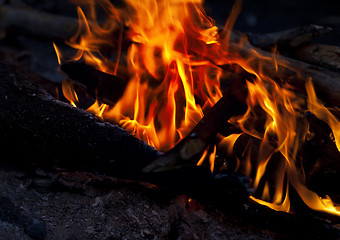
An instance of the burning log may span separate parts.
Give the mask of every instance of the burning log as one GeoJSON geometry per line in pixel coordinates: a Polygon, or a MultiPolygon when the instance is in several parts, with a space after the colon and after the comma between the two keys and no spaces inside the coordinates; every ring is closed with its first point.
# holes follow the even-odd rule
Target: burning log
{"type": "MultiPolygon", "coordinates": [[[[169,170],[175,168],[180,168],[187,164],[188,159],[191,163],[198,160],[194,158],[199,157],[206,148],[214,141],[215,137],[221,126],[227,122],[229,118],[235,115],[240,114],[247,108],[244,103],[245,98],[240,91],[233,91],[229,90],[220,100],[205,116],[196,126],[187,137],[186,137],[174,148],[154,161],[143,169],[144,172],[159,171],[169,170]]],[[[114,104],[122,94],[125,87],[124,80],[97,70],[90,66],[80,62],[68,62],[61,65],[61,70],[65,72],[70,79],[84,85],[93,98],[98,98],[109,104],[114,104]],[[90,92],[96,93],[95,95],[90,92]],[[104,91],[101,89],[107,89],[104,91]]],[[[233,90],[237,89],[234,82],[233,90]]]]}
{"type": "MultiPolygon", "coordinates": [[[[0,27],[13,30],[18,32],[51,39],[67,39],[73,36],[78,28],[78,20],[68,17],[55,15],[32,9],[6,6],[1,6],[0,9],[1,22],[0,27]]],[[[271,60],[261,60],[266,63],[264,65],[267,75],[280,82],[283,78],[287,79],[292,85],[297,86],[301,89],[304,89],[304,78],[312,77],[314,84],[319,87],[324,101],[337,105],[340,101],[340,83],[335,80],[339,78],[340,74],[320,68],[286,57],[281,56],[277,58],[280,58],[300,70],[296,71],[286,67],[278,66],[279,70],[277,71],[271,60]]],[[[253,45],[263,48],[267,48],[276,44],[295,47],[331,30],[330,28],[313,25],[296,28],[260,36],[261,35],[249,35],[250,40],[253,45]]],[[[89,70],[92,79],[95,79],[93,83],[87,82],[88,77],[82,78],[85,74],[81,76],[75,76],[80,73],[72,70],[71,63],[68,68],[65,64],[64,71],[72,75],[73,80],[85,79],[87,88],[93,93],[92,86],[100,85],[102,81],[97,79],[101,78],[105,83],[107,79],[114,77],[103,76],[106,75],[95,70],[89,70]]],[[[115,102],[120,93],[120,91],[126,84],[119,81],[120,86],[117,92],[118,96],[107,94],[106,88],[100,88],[96,96],[109,103],[115,102]]],[[[240,49],[243,56],[250,56],[254,49],[251,45],[246,45],[248,47],[240,49]]],[[[255,50],[267,58],[274,58],[270,52],[255,50]]],[[[297,55],[303,54],[301,52],[312,51],[304,48],[297,55]]],[[[334,63],[320,63],[324,66],[330,64],[334,67],[334,63]]],[[[259,63],[253,62],[252,65],[257,68],[259,63]]],[[[305,61],[307,58],[311,61],[309,57],[299,57],[305,61]]],[[[322,52],[329,51],[322,47],[322,52]]],[[[234,46],[237,52],[240,47],[234,46]]],[[[312,53],[314,57],[317,58],[316,53],[312,53]]],[[[109,87],[109,90],[116,89],[109,87]]]]}
{"type": "Polygon", "coordinates": [[[315,38],[316,38],[333,30],[331,29],[333,28],[316,25],[311,24],[311,25],[300,27],[289,29],[282,31],[272,33],[262,34],[248,34],[248,37],[251,44],[257,47],[268,50],[276,45],[279,48],[294,48],[299,46],[310,41],[315,38]]]}
{"type": "MultiPolygon", "coordinates": [[[[312,78],[314,84],[318,87],[320,96],[325,102],[337,107],[340,101],[340,82],[336,80],[340,78],[340,74],[331,70],[309,64],[308,63],[283,56],[274,56],[279,60],[281,59],[287,65],[277,65],[278,70],[273,63],[274,54],[257,49],[249,44],[241,48],[236,44],[231,48],[237,55],[241,54],[242,57],[249,58],[255,51],[262,55],[262,58],[249,62],[253,69],[258,69],[260,64],[266,74],[266,75],[280,83],[281,83],[283,79],[292,85],[299,91],[305,93],[305,79],[312,78]],[[292,68],[293,65],[295,69],[292,68]]],[[[114,103],[121,94],[126,84],[125,80],[99,71],[83,63],[73,62],[70,62],[62,64],[61,69],[68,75],[70,79],[78,82],[86,86],[90,93],[97,91],[95,96],[109,103],[114,103]],[[113,86],[110,79],[114,79],[114,83],[119,85],[118,90],[113,86]],[[114,90],[111,94],[106,88],[114,90]],[[101,87],[102,83],[106,83],[105,87],[101,87]],[[82,73],[86,71],[86,75],[82,73]]],[[[322,61],[326,61],[329,64],[337,64],[331,61],[335,56],[337,54],[332,54],[333,58],[328,58],[324,56],[322,61]]],[[[329,47],[322,48],[322,52],[326,51],[329,52],[329,47]]],[[[313,61],[310,57],[308,61],[313,61]]]]}
{"type": "MultiPolygon", "coordinates": [[[[148,181],[171,188],[190,189],[202,189],[212,195],[211,191],[217,179],[206,169],[184,163],[196,160],[202,155],[197,164],[202,163],[208,153],[211,171],[214,169],[216,147],[211,143],[218,130],[220,124],[237,112],[231,105],[234,98],[229,93],[218,102],[224,90],[220,88],[220,77],[224,76],[223,65],[245,75],[249,92],[247,102],[249,109],[245,115],[246,121],[259,120],[259,132],[255,131],[255,136],[262,140],[258,164],[247,164],[245,174],[255,179],[253,186],[262,192],[261,199],[256,199],[257,195],[251,198],[278,211],[290,211],[289,196],[289,183],[296,190],[309,207],[315,210],[331,212],[323,205],[328,204],[333,213],[340,214],[331,201],[320,197],[306,188],[296,164],[298,147],[308,132],[307,123],[300,128],[297,122],[298,113],[305,112],[307,108],[331,126],[339,150],[338,122],[317,99],[310,78],[314,79],[318,88],[329,97],[328,102],[337,102],[339,86],[333,81],[338,78],[334,75],[330,78],[331,86],[326,86],[324,82],[325,74],[312,68],[308,65],[259,51],[246,42],[230,43],[230,29],[234,19],[229,19],[222,33],[218,36],[218,29],[211,20],[204,17],[205,13],[199,7],[189,15],[190,5],[185,12],[164,8],[149,17],[152,31],[146,21],[137,21],[152,12],[140,3],[131,3],[131,9],[136,9],[124,15],[123,21],[130,27],[127,35],[132,42],[125,58],[120,46],[124,44],[124,29],[122,25],[118,41],[118,49],[114,48],[118,53],[101,54],[101,49],[111,48],[116,44],[111,41],[116,32],[115,24],[111,24],[113,19],[118,19],[116,10],[108,0],[108,7],[103,6],[108,13],[108,19],[102,25],[93,13],[88,20],[79,6],[78,11],[80,22],[79,31],[68,44],[78,50],[74,60],[82,58],[89,64],[110,72],[112,64],[118,64],[121,57],[125,60],[131,75],[131,81],[122,97],[114,107],[99,105],[97,101],[90,109],[99,116],[116,122],[132,133],[156,147],[165,151],[171,150],[149,165],[147,160],[133,171],[120,158],[113,160],[116,167],[114,173],[125,177],[148,181]],[[267,164],[275,152],[282,154],[282,170],[276,173],[279,177],[273,183],[276,187],[275,194],[272,190],[270,176],[264,176],[267,172],[267,164]],[[298,97],[289,89],[284,89],[278,86],[288,81],[296,91],[308,92],[308,99],[294,99],[298,97]],[[209,108],[216,104],[198,124],[191,133],[174,148],[172,147],[189,132],[209,108]],[[266,143],[267,139],[271,141],[272,137],[280,147],[275,148],[266,143]],[[265,123],[261,117],[262,113],[268,118],[265,123]],[[168,17],[169,12],[176,12],[175,16],[168,17]],[[176,19],[174,23],[168,20],[176,19]]],[[[72,105],[77,106],[79,101],[71,86],[66,92],[72,105]]],[[[240,124],[240,129],[249,134],[254,130],[253,124],[249,124],[249,130],[240,124]]],[[[91,88],[99,86],[103,80],[101,79],[92,84],[86,84],[91,88]]],[[[90,11],[96,12],[95,4],[91,4],[90,11]]],[[[125,88],[123,83],[117,92],[125,88]]]]}
{"type": "Polygon", "coordinates": [[[142,169],[160,156],[159,152],[117,126],[102,122],[91,114],[55,99],[31,82],[30,78],[37,78],[34,74],[4,63],[0,63],[0,74],[2,83],[0,89],[0,126],[2,134],[0,140],[1,147],[4,154],[11,154],[11,159],[15,159],[20,167],[26,166],[30,167],[33,161],[36,165],[48,168],[63,168],[67,170],[84,170],[122,178],[148,182],[159,185],[176,192],[190,193],[203,199],[207,196],[214,195],[220,204],[229,198],[238,201],[245,201],[249,195],[248,182],[246,177],[239,175],[212,175],[209,169],[201,167],[191,166],[159,173],[143,173],[142,169]]]}

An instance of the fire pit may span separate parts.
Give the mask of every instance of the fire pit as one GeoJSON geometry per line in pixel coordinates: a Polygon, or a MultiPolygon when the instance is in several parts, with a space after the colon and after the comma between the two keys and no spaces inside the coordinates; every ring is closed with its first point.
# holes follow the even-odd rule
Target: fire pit
{"type": "MultiPolygon", "coordinates": [[[[5,21],[5,29],[39,35],[39,31],[31,27],[28,20],[33,18],[36,25],[44,28],[44,22],[53,22],[51,28],[63,26],[58,36],[51,35],[45,30],[43,37],[64,39],[65,43],[53,42],[55,54],[65,78],[61,83],[54,83],[4,61],[0,65],[2,84],[0,89],[2,142],[4,149],[15,148],[11,158],[16,159],[15,164],[6,162],[5,172],[18,171],[25,176],[19,179],[29,179],[29,185],[39,193],[70,190],[81,192],[96,198],[92,206],[107,205],[116,193],[112,188],[122,187],[129,197],[135,189],[138,199],[141,193],[151,198],[140,200],[146,205],[153,201],[172,201],[169,207],[168,230],[159,230],[158,237],[179,238],[224,238],[201,232],[199,221],[216,221],[215,214],[222,220],[218,225],[231,221],[235,224],[235,218],[243,219],[242,227],[255,224],[256,219],[267,221],[258,227],[272,231],[282,224],[289,224],[291,228],[288,234],[295,237],[315,226],[308,236],[336,238],[340,234],[335,225],[339,223],[340,209],[337,203],[340,192],[329,185],[339,180],[340,168],[340,126],[339,115],[340,86],[337,62],[338,47],[310,43],[315,37],[330,32],[331,28],[311,25],[263,35],[243,34],[232,29],[241,9],[241,1],[236,1],[224,26],[218,26],[206,13],[200,1],[127,1],[117,4],[107,0],[97,1],[79,1],[77,9],[78,20],[11,5],[1,6],[5,21]],[[29,24],[20,26],[12,17],[19,13],[29,24]],[[302,227],[296,236],[296,225],[302,227]]],[[[10,201],[11,197],[4,196],[18,221],[2,220],[23,228],[31,236],[42,240],[48,236],[42,220],[27,216],[10,201]]],[[[137,238],[156,237],[156,233],[138,220],[141,212],[136,215],[129,207],[127,213],[143,230],[137,238]]],[[[146,206],[143,210],[148,218],[152,218],[146,206]]],[[[158,217],[164,219],[163,212],[157,212],[158,217]]],[[[276,230],[281,235],[285,230],[276,230]]]]}

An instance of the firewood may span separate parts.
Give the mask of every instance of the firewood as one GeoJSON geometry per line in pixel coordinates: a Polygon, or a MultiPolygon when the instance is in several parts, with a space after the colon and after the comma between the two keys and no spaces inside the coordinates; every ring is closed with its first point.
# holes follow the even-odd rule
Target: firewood
{"type": "Polygon", "coordinates": [[[286,82],[295,88],[295,90],[305,93],[305,83],[307,79],[312,78],[312,81],[317,90],[318,97],[333,107],[339,106],[340,100],[340,80],[340,73],[331,70],[306,63],[298,60],[264,51],[254,47],[250,44],[244,44],[241,46],[237,44],[231,44],[230,51],[231,51],[231,55],[238,56],[245,59],[253,59],[248,62],[249,66],[256,71],[261,68],[264,74],[280,84],[281,83],[286,82]],[[263,57],[259,58],[254,56],[255,52],[263,57]],[[276,67],[274,59],[279,63],[276,67]],[[286,64],[280,64],[280,62],[284,62],[286,64]]]}
{"type": "MultiPolygon", "coordinates": [[[[11,157],[3,158],[1,162],[10,162],[22,167],[32,167],[32,162],[36,165],[47,169],[60,168],[70,171],[87,171],[127,179],[152,183],[177,193],[185,193],[202,198],[213,195],[217,199],[223,202],[229,198],[235,199],[239,202],[245,201],[249,196],[248,182],[247,178],[241,175],[213,175],[209,169],[203,167],[189,166],[158,173],[143,173],[142,169],[162,154],[145,143],[131,135],[121,128],[99,120],[89,113],[57,100],[52,97],[36,85],[32,83],[31,79],[36,77],[33,73],[5,63],[0,62],[0,77],[1,81],[0,90],[0,145],[3,154],[11,157]]],[[[228,107],[233,103],[229,102],[228,107]]]]}
{"type": "Polygon", "coordinates": [[[268,50],[276,45],[280,48],[294,48],[299,46],[307,42],[311,41],[311,40],[329,32],[333,30],[331,29],[333,28],[316,25],[311,24],[311,25],[289,29],[282,31],[272,33],[262,34],[248,34],[248,37],[251,44],[257,47],[268,50]]]}
{"type": "Polygon", "coordinates": [[[321,44],[316,44],[313,43],[306,45],[299,48],[295,51],[292,54],[294,58],[301,60],[305,62],[319,66],[327,67],[328,68],[339,71],[340,69],[340,47],[336,46],[327,45],[321,44]]]}
{"type": "Polygon", "coordinates": [[[143,142],[132,136],[124,130],[108,123],[104,123],[97,119],[91,114],[55,99],[31,82],[31,78],[37,78],[33,73],[21,70],[17,67],[0,62],[0,75],[1,79],[0,96],[1,148],[4,154],[10,154],[12,159],[17,159],[25,166],[25,159],[33,159],[38,164],[49,166],[66,167],[70,169],[90,169],[108,174],[122,173],[126,171],[132,174],[160,155],[157,151],[143,142]]]}
{"type": "Polygon", "coordinates": [[[0,29],[4,29],[23,34],[27,34],[35,37],[51,39],[56,40],[63,40],[68,39],[73,36],[77,32],[78,26],[78,20],[74,18],[70,17],[52,14],[30,8],[24,8],[14,7],[5,5],[0,7],[0,29]]]}

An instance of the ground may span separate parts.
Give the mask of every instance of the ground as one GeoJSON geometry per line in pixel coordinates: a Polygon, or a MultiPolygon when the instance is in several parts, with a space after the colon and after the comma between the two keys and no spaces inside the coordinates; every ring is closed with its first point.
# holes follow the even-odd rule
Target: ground
{"type": "MultiPolygon", "coordinates": [[[[223,214],[218,211],[207,211],[193,199],[189,205],[185,196],[162,197],[155,191],[134,183],[118,182],[112,184],[112,189],[105,191],[74,183],[57,187],[51,182],[55,181],[41,170],[33,174],[10,167],[2,167],[0,171],[0,223],[0,239],[50,239],[65,239],[69,240],[84,239],[206,239],[273,239],[276,235],[265,230],[257,229],[253,226],[245,227],[223,221],[223,214]]],[[[81,172],[77,178],[83,178],[81,172]]]]}

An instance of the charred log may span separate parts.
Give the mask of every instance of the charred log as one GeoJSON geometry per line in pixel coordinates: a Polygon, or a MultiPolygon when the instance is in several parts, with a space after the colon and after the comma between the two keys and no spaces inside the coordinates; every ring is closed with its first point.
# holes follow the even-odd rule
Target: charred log
{"type": "Polygon", "coordinates": [[[150,161],[160,154],[155,150],[117,126],[102,122],[90,114],[55,99],[34,84],[30,80],[37,77],[32,73],[4,63],[0,63],[0,71],[1,81],[0,94],[1,102],[0,106],[1,136],[1,147],[4,153],[15,155],[23,164],[28,159],[33,159],[37,162],[44,165],[52,165],[56,164],[60,167],[66,167],[72,169],[82,167],[100,172],[113,173],[126,170],[133,171],[143,167],[150,161]]]}
{"type": "MultiPolygon", "coordinates": [[[[80,170],[139,181],[149,182],[178,193],[191,194],[203,199],[212,195],[223,202],[228,198],[235,199],[239,202],[245,201],[249,195],[248,182],[246,177],[234,175],[214,175],[206,168],[191,166],[159,173],[143,173],[142,169],[162,154],[117,126],[98,120],[91,114],[55,99],[30,81],[36,75],[4,63],[0,63],[1,86],[0,91],[0,126],[2,134],[0,139],[1,149],[3,154],[12,156],[9,159],[22,167],[32,167],[32,164],[48,169],[61,168],[69,171],[80,170]]],[[[6,162],[6,158],[1,161],[6,162]]]]}

